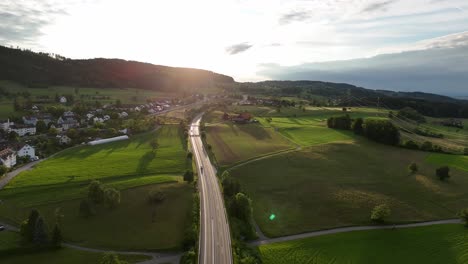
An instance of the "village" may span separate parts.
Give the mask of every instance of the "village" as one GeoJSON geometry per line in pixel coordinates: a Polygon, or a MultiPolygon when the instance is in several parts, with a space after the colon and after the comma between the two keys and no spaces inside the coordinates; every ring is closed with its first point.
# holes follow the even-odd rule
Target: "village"
{"type": "Polygon", "coordinates": [[[144,104],[123,104],[118,100],[113,104],[105,104],[100,107],[84,107],[76,104],[72,107],[65,107],[70,105],[65,96],[60,96],[58,100],[59,106],[47,107],[40,105],[33,105],[28,109],[21,109],[28,114],[20,118],[0,120],[0,165],[4,166],[7,171],[26,163],[44,158],[66,148],[79,144],[99,144],[103,142],[110,142],[114,137],[117,141],[127,138],[129,134],[142,132],[151,128],[155,124],[149,124],[149,117],[164,113],[171,109],[183,106],[194,101],[152,100],[144,104]]]}

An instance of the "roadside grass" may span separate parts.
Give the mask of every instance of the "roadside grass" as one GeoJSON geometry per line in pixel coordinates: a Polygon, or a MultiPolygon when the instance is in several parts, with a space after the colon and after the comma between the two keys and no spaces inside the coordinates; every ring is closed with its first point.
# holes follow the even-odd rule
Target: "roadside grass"
{"type": "Polygon", "coordinates": [[[259,250],[264,264],[301,264],[305,263],[324,264],[332,263],[337,264],[351,264],[372,263],[389,264],[398,263],[405,264],[422,263],[431,264],[446,263],[457,264],[468,263],[468,229],[460,225],[438,225],[440,226],[421,227],[405,229],[361,231],[323,236],[261,246],[259,250]]]}
{"type": "Polygon", "coordinates": [[[57,220],[55,216],[56,211],[64,216],[60,219],[64,236],[67,241],[90,247],[121,249],[141,249],[176,250],[181,249],[185,228],[191,224],[189,214],[191,210],[193,186],[184,182],[181,176],[189,164],[177,126],[167,125],[157,131],[136,136],[129,140],[94,146],[82,146],[68,150],[41,163],[34,169],[21,173],[0,192],[0,218],[18,226],[25,219],[32,208],[38,208],[51,229],[57,220]],[[107,187],[113,187],[121,190],[121,203],[115,210],[110,210],[101,205],[96,206],[96,215],[87,219],[78,216],[80,200],[87,197],[89,182],[94,179],[98,179],[107,187]],[[166,200],[154,209],[155,219],[152,223],[153,210],[146,202],[148,192],[153,189],[162,190],[167,194],[166,200]],[[151,147],[150,141],[157,138],[160,147],[154,152],[151,147]]]}
{"type": "Polygon", "coordinates": [[[238,125],[228,122],[206,126],[207,138],[207,142],[211,145],[216,158],[220,165],[228,165],[257,156],[279,151],[293,147],[290,142],[272,129],[270,128],[266,128],[258,124],[240,124],[238,125]]]}
{"type": "MultiPolygon", "coordinates": [[[[64,263],[71,264],[94,263],[99,263],[103,255],[102,253],[98,253],[82,251],[67,248],[44,250],[38,251],[20,247],[20,237],[18,233],[6,231],[0,233],[0,263],[19,264],[28,264],[32,263],[43,264],[60,264],[64,263]]],[[[132,263],[136,263],[150,259],[150,257],[139,255],[119,255],[119,259],[132,263]]]]}
{"type": "Polygon", "coordinates": [[[397,148],[370,142],[363,138],[357,137],[354,143],[337,143],[325,144],[260,160],[233,169],[230,174],[240,180],[242,188],[253,200],[254,218],[266,236],[274,237],[342,226],[361,225],[370,224],[370,213],[373,207],[382,203],[388,203],[393,213],[387,222],[394,223],[413,222],[449,218],[453,218],[459,210],[465,207],[468,200],[468,172],[452,169],[452,176],[448,182],[440,182],[435,175],[435,166],[425,161],[427,153],[397,148]],[[410,176],[407,167],[412,162],[416,162],[420,168],[419,173],[410,176]],[[272,221],[268,220],[272,213],[277,217],[272,221]]]}
{"type": "Polygon", "coordinates": [[[91,146],[84,146],[69,149],[50,159],[38,164],[33,170],[23,172],[11,181],[5,189],[60,184],[67,184],[81,182],[88,182],[94,179],[102,179],[110,177],[123,176],[135,176],[161,174],[170,174],[183,173],[185,166],[185,152],[182,147],[182,143],[178,134],[178,126],[163,126],[160,130],[133,137],[131,140],[115,142],[107,144],[91,146]],[[160,147],[154,152],[150,145],[150,141],[157,137],[160,147]]]}

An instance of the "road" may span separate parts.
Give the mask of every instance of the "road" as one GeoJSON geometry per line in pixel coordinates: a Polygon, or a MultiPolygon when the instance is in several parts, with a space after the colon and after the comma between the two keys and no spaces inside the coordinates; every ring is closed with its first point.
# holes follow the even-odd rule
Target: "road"
{"type": "Polygon", "coordinates": [[[193,153],[195,157],[198,168],[200,196],[200,205],[201,209],[200,214],[199,261],[200,264],[232,264],[232,255],[230,231],[223,199],[215,170],[204,148],[200,135],[199,127],[201,118],[201,115],[194,119],[190,128],[190,136],[193,153]]]}
{"type": "Polygon", "coordinates": [[[396,229],[408,228],[428,226],[446,224],[460,224],[463,222],[459,219],[449,219],[445,220],[430,221],[417,223],[396,225],[365,226],[345,227],[341,228],[337,228],[306,233],[288,236],[274,238],[268,239],[262,239],[254,241],[248,244],[252,246],[257,246],[274,243],[285,242],[293,240],[326,235],[356,231],[372,230],[391,229],[395,228],[396,229]]]}

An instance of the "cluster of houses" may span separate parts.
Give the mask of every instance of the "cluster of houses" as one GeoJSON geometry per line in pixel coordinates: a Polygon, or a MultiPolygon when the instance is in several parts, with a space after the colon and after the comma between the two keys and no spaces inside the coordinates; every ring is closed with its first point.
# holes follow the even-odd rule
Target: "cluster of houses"
{"type": "Polygon", "coordinates": [[[227,121],[231,121],[235,123],[242,124],[259,122],[257,120],[253,119],[253,117],[250,113],[244,112],[237,115],[230,115],[226,113],[223,114],[222,119],[227,121]]]}
{"type": "Polygon", "coordinates": [[[5,167],[10,168],[14,167],[17,163],[17,157],[24,158],[31,160],[35,160],[39,158],[35,155],[35,149],[34,147],[27,144],[7,144],[0,147],[0,161],[1,165],[4,165],[5,167]]]}
{"type": "Polygon", "coordinates": [[[462,129],[464,128],[463,121],[458,119],[449,119],[440,122],[443,126],[454,127],[462,129]]]}

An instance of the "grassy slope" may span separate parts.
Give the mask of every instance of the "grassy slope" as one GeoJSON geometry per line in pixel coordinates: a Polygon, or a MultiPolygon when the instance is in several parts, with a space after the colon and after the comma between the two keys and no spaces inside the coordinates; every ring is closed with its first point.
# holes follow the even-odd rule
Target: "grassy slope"
{"type": "Polygon", "coordinates": [[[20,174],[5,189],[0,191],[0,212],[1,218],[17,224],[25,218],[32,207],[39,208],[51,227],[55,221],[54,212],[58,207],[64,216],[63,221],[64,234],[67,240],[80,242],[84,245],[115,248],[156,249],[179,248],[182,240],[184,228],[189,224],[187,216],[191,209],[192,197],[192,186],[182,182],[182,174],[186,167],[185,154],[178,132],[177,126],[165,126],[158,131],[134,137],[130,140],[95,146],[85,146],[69,150],[40,164],[37,168],[20,174]],[[100,207],[96,208],[97,215],[89,219],[78,218],[79,198],[86,197],[89,180],[98,178],[107,186],[111,186],[122,190],[120,206],[113,211],[100,207]],[[168,193],[168,199],[157,208],[155,224],[150,222],[151,210],[145,202],[148,191],[153,188],[162,188],[168,193]],[[149,142],[157,136],[160,146],[155,155],[153,155],[149,142]],[[161,172],[172,172],[167,174],[161,172]]]}
{"type": "Polygon", "coordinates": [[[468,171],[468,156],[452,155],[435,153],[428,156],[427,161],[434,164],[441,166],[443,166],[448,165],[448,166],[457,168],[463,170],[468,171]]]}
{"type": "Polygon", "coordinates": [[[443,225],[441,226],[424,227],[396,230],[362,231],[324,236],[262,246],[259,248],[265,264],[302,264],[306,263],[323,264],[333,263],[338,264],[357,264],[370,263],[391,264],[395,263],[408,264],[418,263],[435,264],[441,263],[452,264],[468,263],[468,230],[460,225],[443,225]]]}
{"type": "Polygon", "coordinates": [[[239,178],[244,189],[253,199],[254,217],[267,236],[278,236],[340,226],[368,224],[371,209],[377,204],[388,203],[392,209],[391,222],[418,221],[454,217],[456,212],[467,205],[468,195],[466,191],[468,184],[468,176],[466,172],[453,170],[452,177],[448,183],[439,182],[434,175],[434,166],[424,162],[427,153],[408,150],[372,143],[364,139],[358,139],[356,143],[341,143],[322,145],[298,152],[290,153],[258,161],[233,170],[232,175],[239,178]],[[420,164],[420,172],[416,175],[408,175],[407,166],[412,160],[420,164]],[[272,212],[278,217],[273,221],[269,221],[268,217],[272,212]]]}
{"type": "MultiPolygon", "coordinates": [[[[104,254],[81,251],[65,248],[58,250],[51,250],[35,252],[29,252],[21,250],[19,246],[20,239],[19,234],[11,232],[0,232],[0,263],[19,264],[28,264],[32,263],[41,264],[61,264],[66,262],[68,264],[94,263],[98,263],[104,254]]],[[[124,255],[119,258],[130,263],[135,263],[149,259],[147,256],[132,256],[124,255]]]]}

